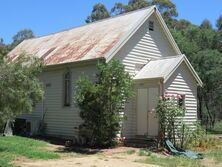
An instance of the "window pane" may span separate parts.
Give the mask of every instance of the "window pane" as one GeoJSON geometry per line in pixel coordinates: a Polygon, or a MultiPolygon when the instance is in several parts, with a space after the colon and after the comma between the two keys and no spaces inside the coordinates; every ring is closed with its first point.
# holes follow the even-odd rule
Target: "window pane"
{"type": "Polygon", "coordinates": [[[64,77],[64,106],[70,106],[71,102],[71,97],[70,99],[71,93],[71,86],[70,82],[71,82],[70,76],[70,72],[67,72],[64,77]]]}

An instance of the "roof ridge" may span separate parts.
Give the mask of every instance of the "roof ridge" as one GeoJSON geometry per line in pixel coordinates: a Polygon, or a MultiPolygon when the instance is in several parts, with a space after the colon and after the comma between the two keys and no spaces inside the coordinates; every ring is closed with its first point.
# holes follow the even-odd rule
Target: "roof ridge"
{"type": "Polygon", "coordinates": [[[98,23],[112,19],[120,17],[134,13],[145,10],[152,8],[150,7],[155,7],[155,5],[152,5],[150,6],[136,10],[128,12],[113,16],[103,19],[93,22],[84,24],[85,25],[80,25],[74,26],[70,28],[65,29],[55,32],[40,36],[35,37],[30,39],[25,39],[24,41],[32,40],[48,36],[58,34],[56,33],[61,33],[67,31],[68,31],[79,28],[87,26],[98,23]]]}

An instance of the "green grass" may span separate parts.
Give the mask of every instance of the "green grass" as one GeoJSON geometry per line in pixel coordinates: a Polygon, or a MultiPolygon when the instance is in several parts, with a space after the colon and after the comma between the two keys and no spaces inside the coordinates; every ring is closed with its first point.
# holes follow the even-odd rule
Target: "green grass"
{"type": "Polygon", "coordinates": [[[141,149],[138,154],[140,156],[150,156],[151,154],[151,152],[149,150],[145,149],[141,149]]]}
{"type": "Polygon", "coordinates": [[[15,158],[23,156],[24,157],[32,159],[41,159],[45,160],[50,159],[54,159],[59,158],[59,155],[58,154],[51,151],[49,151],[46,149],[47,143],[42,141],[32,139],[28,138],[14,136],[12,137],[4,137],[0,136],[0,167],[11,167],[10,162],[14,160],[15,158]]]}
{"type": "Polygon", "coordinates": [[[152,155],[148,156],[145,160],[141,160],[138,162],[147,163],[145,164],[150,164],[159,165],[165,167],[179,167],[177,166],[184,167],[203,167],[200,162],[200,160],[193,160],[182,157],[177,157],[173,156],[167,157],[159,157],[155,155],[152,155]]]}
{"type": "MultiPolygon", "coordinates": [[[[152,153],[146,150],[140,150],[139,155],[143,156],[147,156],[145,160],[139,160],[138,162],[157,165],[165,167],[178,167],[176,166],[185,167],[203,167],[204,165],[205,164],[201,161],[203,160],[195,160],[184,157],[178,156],[165,156],[152,153]]],[[[213,159],[212,165],[220,163],[222,164],[222,141],[218,139],[215,139],[212,146],[212,143],[209,144],[209,147],[204,147],[201,153],[203,153],[204,157],[204,159],[213,159]]],[[[211,138],[216,136],[211,135],[213,136],[209,136],[207,137],[211,138]]]]}
{"type": "Polygon", "coordinates": [[[213,150],[206,152],[206,157],[209,157],[214,159],[215,163],[222,163],[222,150],[218,150],[220,149],[216,150],[213,150]]]}
{"type": "Polygon", "coordinates": [[[128,150],[126,153],[129,155],[131,155],[135,153],[137,151],[133,150],[128,150]]]}
{"type": "Polygon", "coordinates": [[[211,129],[210,129],[206,131],[210,134],[222,134],[222,121],[217,121],[219,122],[216,122],[214,127],[211,129]]]}

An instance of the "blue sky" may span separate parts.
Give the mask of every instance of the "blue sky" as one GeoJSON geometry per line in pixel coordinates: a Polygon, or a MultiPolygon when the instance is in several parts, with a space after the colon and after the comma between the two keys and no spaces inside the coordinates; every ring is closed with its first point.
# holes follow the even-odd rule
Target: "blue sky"
{"type": "MultiPolygon", "coordinates": [[[[115,2],[120,2],[127,3],[129,0],[1,0],[0,21],[0,36],[4,39],[5,43],[9,43],[12,41],[12,37],[18,31],[25,28],[31,28],[34,32],[36,36],[40,36],[59,31],[65,29],[73,27],[79,25],[85,24],[84,20],[91,11],[94,4],[100,2],[105,4],[109,9],[113,6],[115,2]]],[[[216,20],[222,13],[222,0],[172,0],[177,6],[179,14],[179,18],[184,18],[189,20],[195,24],[200,24],[203,19],[207,18],[215,25],[216,20]]]]}

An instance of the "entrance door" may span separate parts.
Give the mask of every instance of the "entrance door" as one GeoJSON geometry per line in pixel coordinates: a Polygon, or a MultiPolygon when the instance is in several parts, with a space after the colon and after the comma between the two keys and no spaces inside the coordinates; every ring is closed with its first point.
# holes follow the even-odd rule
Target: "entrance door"
{"type": "Polygon", "coordinates": [[[137,135],[147,135],[147,124],[148,122],[147,117],[148,97],[148,89],[146,88],[140,88],[142,89],[138,89],[137,96],[137,135]]]}
{"type": "Polygon", "coordinates": [[[156,87],[152,87],[154,88],[149,88],[148,95],[148,102],[149,100],[148,105],[148,136],[158,136],[159,123],[157,118],[156,117],[156,108],[158,101],[159,93],[159,89],[156,87]]]}
{"type": "Polygon", "coordinates": [[[137,135],[144,135],[152,137],[152,136],[156,136],[158,135],[158,131],[159,125],[158,120],[156,117],[156,113],[155,109],[158,101],[159,91],[158,87],[152,87],[148,88],[139,88],[137,94],[137,135]]]}

